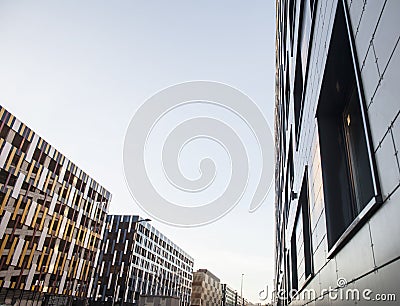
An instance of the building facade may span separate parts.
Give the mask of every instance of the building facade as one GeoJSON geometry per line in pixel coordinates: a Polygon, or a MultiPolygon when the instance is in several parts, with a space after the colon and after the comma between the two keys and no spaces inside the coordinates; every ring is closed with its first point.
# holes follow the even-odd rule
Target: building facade
{"type": "Polygon", "coordinates": [[[94,271],[99,255],[99,248],[105,223],[106,214],[111,197],[110,193],[63,155],[5,109],[0,106],[0,290],[0,304],[13,304],[24,305],[28,299],[36,305],[41,305],[43,300],[50,305],[55,301],[66,304],[73,298],[78,300],[87,298],[91,289],[94,271]]]}
{"type": "Polygon", "coordinates": [[[226,284],[222,284],[221,286],[222,292],[222,306],[236,306],[238,301],[238,297],[237,292],[232,289],[226,284]]]}
{"type": "Polygon", "coordinates": [[[221,280],[209,271],[205,269],[199,269],[198,271],[193,273],[193,282],[192,287],[191,306],[210,306],[221,305],[222,301],[222,287],[220,281],[221,280]]]}
{"type": "Polygon", "coordinates": [[[400,212],[400,164],[398,152],[400,145],[400,87],[398,83],[400,76],[400,18],[400,1],[326,0],[277,0],[275,137],[276,147],[275,203],[276,231],[275,291],[279,292],[278,305],[305,305],[343,305],[366,304],[356,300],[330,299],[326,290],[333,287],[346,293],[351,289],[360,294],[370,289],[370,298],[378,299],[377,294],[386,294],[386,305],[395,305],[392,294],[400,298],[398,284],[400,280],[399,242],[400,230],[398,219],[400,212]],[[307,291],[313,294],[302,295],[307,291]]]}
{"type": "Polygon", "coordinates": [[[193,258],[147,222],[143,222],[138,216],[120,215],[108,215],[106,228],[98,267],[96,273],[93,294],[94,302],[120,302],[137,305],[140,295],[179,297],[182,306],[189,305],[191,293],[193,265],[193,258]]]}

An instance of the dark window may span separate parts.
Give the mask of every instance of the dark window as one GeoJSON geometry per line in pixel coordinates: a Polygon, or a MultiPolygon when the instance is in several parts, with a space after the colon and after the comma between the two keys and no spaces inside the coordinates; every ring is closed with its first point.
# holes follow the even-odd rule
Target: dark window
{"type": "Polygon", "coordinates": [[[296,65],[295,73],[294,90],[294,115],[295,127],[296,143],[298,142],[298,138],[297,135],[299,135],[300,125],[300,120],[302,104],[303,92],[303,78],[302,69],[303,71],[300,52],[300,47],[299,47],[297,52],[296,65]]]}
{"type": "Polygon", "coordinates": [[[286,222],[289,215],[290,203],[292,199],[292,193],[294,177],[294,173],[293,154],[293,144],[292,137],[291,135],[289,142],[287,166],[286,175],[285,190],[284,188],[285,196],[284,194],[285,204],[284,202],[285,208],[285,214],[286,222]]]}
{"type": "Polygon", "coordinates": [[[302,0],[300,4],[300,9],[299,24],[297,44],[296,57],[295,77],[294,90],[294,113],[295,123],[296,143],[297,147],[303,109],[304,81],[306,78],[307,62],[308,64],[309,47],[311,31],[311,13],[310,2],[306,0],[302,0]]]}
{"type": "MultiPolygon", "coordinates": [[[[2,139],[6,139],[10,130],[10,128],[5,124],[3,124],[3,126],[1,130],[0,131],[0,138],[2,139]]],[[[1,124],[0,126],[1,128],[1,124]]]]}
{"type": "Polygon", "coordinates": [[[356,74],[353,63],[349,37],[346,26],[343,4],[339,1],[334,24],[317,111],[323,182],[328,232],[328,243],[330,248],[334,245],[356,217],[374,196],[374,189],[370,156],[367,141],[367,118],[364,118],[361,109],[360,90],[357,85],[356,74]]]}
{"type": "Polygon", "coordinates": [[[292,235],[291,242],[291,269],[292,273],[291,274],[292,283],[291,288],[297,290],[298,288],[298,280],[297,261],[297,256],[296,237],[296,232],[294,231],[292,235]]]}
{"type": "Polygon", "coordinates": [[[314,11],[314,6],[315,0],[310,0],[309,3],[311,10],[312,14],[314,11]]]}
{"type": "Polygon", "coordinates": [[[301,9],[300,20],[299,25],[300,25],[298,41],[298,47],[300,48],[300,52],[302,64],[303,79],[305,75],[308,58],[308,53],[310,37],[311,27],[311,14],[310,3],[306,0],[302,0],[300,8],[301,9]]]}
{"type": "Polygon", "coordinates": [[[28,151],[30,144],[30,142],[26,139],[24,137],[24,140],[22,144],[21,150],[25,153],[28,151]]]}
{"type": "Polygon", "coordinates": [[[51,172],[54,172],[57,164],[55,160],[51,159],[50,160],[48,168],[51,172]]]}
{"type": "Polygon", "coordinates": [[[305,279],[307,279],[313,272],[312,252],[311,235],[311,227],[309,214],[310,212],[309,206],[308,183],[308,172],[306,167],[302,185],[299,198],[299,206],[301,207],[302,215],[303,228],[304,248],[305,273],[305,279]]]}
{"type": "Polygon", "coordinates": [[[294,30],[294,24],[295,10],[296,6],[295,4],[295,0],[289,0],[288,14],[289,18],[290,35],[291,49],[292,50],[291,53],[293,56],[293,48],[294,30]]]}
{"type": "Polygon", "coordinates": [[[307,171],[307,166],[306,168],[298,201],[298,210],[295,221],[291,241],[291,277],[292,275],[291,284],[292,289],[299,289],[309,278],[313,272],[312,248],[311,237],[311,228],[309,214],[308,178],[307,171]]]}
{"type": "Polygon", "coordinates": [[[33,159],[36,161],[39,161],[41,156],[41,152],[42,153],[40,149],[38,148],[36,148],[33,155],[33,159]]]}
{"type": "Polygon", "coordinates": [[[290,270],[290,250],[286,251],[285,262],[286,280],[286,286],[288,295],[287,295],[290,300],[292,287],[292,282],[290,270]]]}
{"type": "MultiPolygon", "coordinates": [[[[286,108],[285,115],[286,115],[285,122],[289,121],[288,120],[289,111],[290,99],[290,82],[289,67],[288,56],[286,61],[285,78],[285,110],[286,108]]],[[[288,126],[286,123],[286,130],[288,126]]]]}
{"type": "Polygon", "coordinates": [[[291,134],[289,142],[288,163],[288,174],[290,185],[291,190],[293,186],[294,176],[294,171],[293,152],[293,145],[292,134],[291,134]]]}
{"type": "Polygon", "coordinates": [[[6,183],[9,173],[6,171],[2,169],[0,169],[0,184],[4,184],[3,185],[6,183]]]}
{"type": "Polygon", "coordinates": [[[16,132],[12,141],[12,145],[18,149],[20,149],[23,141],[23,137],[17,133],[16,132]]]}
{"type": "Polygon", "coordinates": [[[286,175],[286,179],[284,191],[284,208],[285,216],[285,220],[286,222],[288,218],[290,205],[289,201],[289,190],[288,175],[286,175]]]}

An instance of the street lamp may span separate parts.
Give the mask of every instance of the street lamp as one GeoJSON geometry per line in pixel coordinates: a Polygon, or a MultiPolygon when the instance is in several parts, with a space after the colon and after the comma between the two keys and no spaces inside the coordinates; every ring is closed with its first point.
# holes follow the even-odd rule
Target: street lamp
{"type": "MultiPolygon", "coordinates": [[[[121,273],[121,267],[120,265],[118,273],[116,277],[116,281],[115,283],[113,295],[112,300],[112,306],[116,305],[115,304],[117,287],[120,273],[121,273]]],[[[137,223],[148,222],[152,221],[151,219],[147,218],[145,219],[144,219],[132,222],[133,225],[136,225],[137,223]]],[[[129,271],[131,264],[133,256],[132,257],[133,252],[132,252],[129,257],[128,270],[129,271]]],[[[135,244],[136,241],[136,236],[137,232],[136,230],[136,226],[134,226],[134,233],[133,238],[135,244]]],[[[125,281],[125,284],[129,283],[128,282],[128,273],[127,273],[125,281]]]]}
{"type": "Polygon", "coordinates": [[[241,300],[241,305],[244,305],[243,289],[243,279],[244,275],[242,272],[241,279],[241,296],[242,302],[241,300]]]}

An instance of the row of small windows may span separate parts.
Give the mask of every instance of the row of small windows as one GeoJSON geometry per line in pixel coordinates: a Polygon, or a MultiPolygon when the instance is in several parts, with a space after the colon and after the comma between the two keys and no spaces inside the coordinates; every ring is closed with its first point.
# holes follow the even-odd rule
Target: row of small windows
{"type": "MultiPolygon", "coordinates": [[[[178,258],[188,264],[192,264],[192,261],[174,246],[158,236],[147,228],[142,225],[143,224],[138,224],[138,234],[136,238],[137,241],[144,244],[144,246],[154,250],[159,253],[163,252],[164,257],[171,257],[174,261],[174,258],[178,258]],[[148,237],[148,239],[144,239],[141,237],[148,237]],[[167,251],[172,254],[168,256],[167,251]],[[161,251],[161,248],[165,250],[161,251]]],[[[110,231],[113,229],[117,231],[119,229],[129,229],[129,222],[132,225],[131,230],[135,230],[133,224],[138,220],[134,217],[130,222],[129,219],[130,216],[114,216],[113,225],[111,222],[113,216],[107,217],[107,221],[109,225],[110,231]]]]}

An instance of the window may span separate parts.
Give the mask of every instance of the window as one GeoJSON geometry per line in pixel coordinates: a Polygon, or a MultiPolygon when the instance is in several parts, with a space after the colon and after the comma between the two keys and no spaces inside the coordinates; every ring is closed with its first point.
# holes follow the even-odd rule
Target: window
{"type": "Polygon", "coordinates": [[[310,0],[309,3],[312,14],[314,12],[314,8],[315,0],[310,0]]]}
{"type": "Polygon", "coordinates": [[[363,116],[361,96],[356,77],[356,73],[353,62],[349,37],[346,26],[343,4],[339,1],[335,19],[321,91],[318,104],[317,113],[325,204],[325,209],[328,231],[328,246],[332,248],[357,216],[376,195],[373,178],[372,159],[369,149],[368,139],[367,118],[363,116]]]}
{"type": "Polygon", "coordinates": [[[1,125],[0,126],[1,127],[0,134],[0,138],[2,139],[6,139],[10,130],[10,128],[5,124],[1,125]]]}
{"type": "Polygon", "coordinates": [[[298,201],[298,210],[291,240],[291,264],[292,278],[291,287],[294,289],[299,289],[305,284],[313,273],[312,247],[311,238],[311,228],[309,214],[308,178],[308,171],[306,167],[298,201]]]}
{"type": "Polygon", "coordinates": [[[294,26],[295,10],[296,6],[295,5],[295,0],[289,0],[288,13],[289,19],[290,35],[291,51],[292,49],[291,53],[293,56],[293,48],[294,30],[294,26]]]}
{"type": "Polygon", "coordinates": [[[309,1],[305,0],[302,0],[300,8],[301,9],[300,20],[299,27],[300,25],[298,41],[298,46],[300,49],[300,53],[302,65],[302,70],[303,78],[305,78],[307,64],[308,58],[308,53],[310,36],[311,28],[311,10],[309,1]]]}
{"type": "Polygon", "coordinates": [[[294,178],[294,171],[293,152],[293,145],[292,134],[290,134],[289,146],[288,159],[288,167],[287,165],[288,171],[288,176],[290,184],[290,187],[292,190],[294,178]]]}
{"type": "Polygon", "coordinates": [[[303,71],[302,64],[300,51],[300,47],[299,46],[297,51],[296,66],[295,72],[294,91],[294,118],[295,128],[296,142],[296,146],[297,146],[300,127],[300,122],[302,105],[303,91],[303,78],[302,69],[303,71]]]}
{"type": "Polygon", "coordinates": [[[286,284],[285,285],[287,292],[287,296],[290,302],[291,293],[292,289],[292,280],[290,270],[290,251],[288,250],[284,253],[286,254],[285,259],[285,272],[286,270],[285,277],[286,284]]]}
{"type": "Polygon", "coordinates": [[[285,119],[286,125],[285,123],[286,130],[288,126],[287,123],[289,114],[290,96],[290,79],[289,68],[289,64],[288,55],[286,59],[285,72],[285,111],[286,118],[285,119]]]}
{"type": "Polygon", "coordinates": [[[304,247],[303,245],[304,251],[304,266],[305,280],[307,280],[309,276],[313,273],[312,252],[311,237],[311,231],[310,216],[308,188],[308,171],[306,166],[302,185],[299,198],[299,205],[301,209],[302,215],[303,233],[304,247]]]}
{"type": "Polygon", "coordinates": [[[295,78],[294,87],[294,115],[295,123],[296,145],[297,146],[299,135],[299,130],[300,130],[303,107],[304,82],[306,78],[306,74],[309,52],[309,47],[311,32],[311,25],[312,23],[310,2],[306,0],[302,0],[299,4],[300,8],[299,27],[298,32],[296,56],[295,78]]]}
{"type": "Polygon", "coordinates": [[[284,190],[285,194],[284,195],[285,203],[284,201],[285,209],[285,221],[287,221],[289,214],[290,204],[292,200],[292,193],[294,177],[294,173],[293,154],[293,145],[292,136],[290,136],[288,152],[287,168],[286,173],[285,189],[284,190]]]}
{"type": "Polygon", "coordinates": [[[291,272],[292,270],[291,277],[292,281],[291,288],[297,290],[298,288],[298,284],[297,265],[297,256],[296,237],[295,232],[294,232],[291,239],[291,272]]]}

